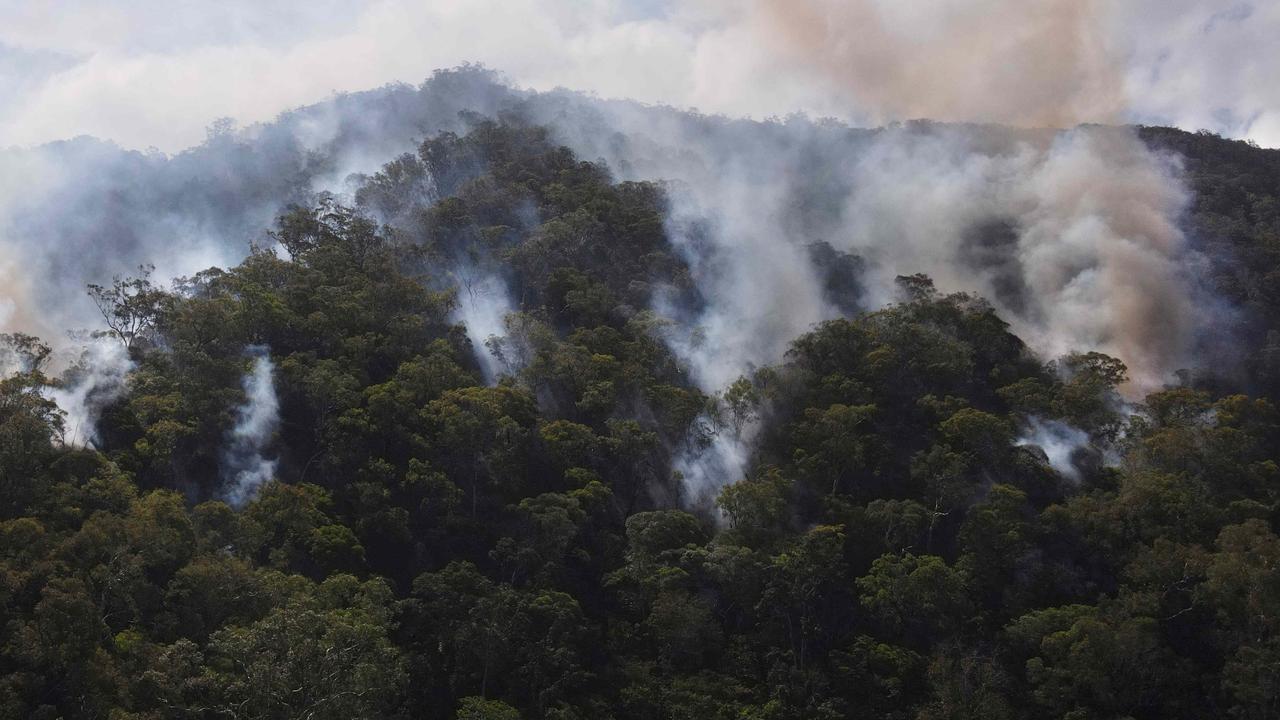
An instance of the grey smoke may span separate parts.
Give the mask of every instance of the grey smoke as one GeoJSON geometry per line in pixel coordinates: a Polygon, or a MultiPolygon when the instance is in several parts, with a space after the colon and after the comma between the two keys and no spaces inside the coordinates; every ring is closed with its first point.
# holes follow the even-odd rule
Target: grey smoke
{"type": "Polygon", "coordinates": [[[1280,144],[1280,87],[1270,79],[1280,62],[1280,44],[1273,43],[1280,5],[1269,0],[938,0],[910,2],[890,0],[592,0],[383,0],[374,3],[351,0],[185,3],[134,0],[126,3],[62,0],[57,13],[28,11],[23,3],[8,2],[0,37],[0,146],[93,134],[141,149],[153,144],[169,152],[195,143],[211,118],[227,114],[251,123],[335,91],[364,89],[389,80],[415,81],[433,69],[475,60],[509,73],[519,83],[541,89],[563,87],[754,118],[800,110],[874,123],[920,117],[951,120],[1097,122],[1122,99],[1123,117],[1109,119],[1207,128],[1253,138],[1267,147],[1280,144]]]}
{"type": "MultiPolygon", "coordinates": [[[[726,406],[723,393],[713,396],[710,408],[695,420],[689,441],[673,458],[673,468],[683,483],[684,501],[692,506],[707,508],[725,485],[743,479],[746,475],[757,438],[764,425],[764,420],[758,404],[750,406],[744,416],[733,417],[733,409],[726,406]]],[[[718,514],[717,519],[724,520],[724,515],[718,514]]]]}
{"type": "MultiPolygon", "coordinates": [[[[1070,351],[1098,350],[1124,359],[1134,380],[1124,390],[1133,397],[1158,388],[1189,362],[1193,338],[1208,322],[1187,271],[1195,262],[1177,225],[1188,200],[1175,160],[1152,153],[1128,128],[1088,126],[1067,130],[1013,130],[994,126],[912,123],[872,131],[798,117],[765,124],[712,118],[619,102],[591,102],[569,93],[533,96],[525,103],[526,113],[554,127],[562,140],[586,157],[602,157],[623,179],[665,179],[672,203],[668,232],[689,263],[705,304],[692,312],[661,291],[655,293],[654,310],[677,321],[664,336],[703,390],[711,395],[753,368],[782,361],[790,342],[818,322],[851,310],[826,293],[809,247],[818,242],[858,257],[865,268],[863,310],[896,301],[895,275],[923,272],[933,276],[942,292],[967,291],[986,297],[1038,354],[1047,361],[1070,351]]],[[[717,436],[708,446],[696,438],[683,465],[688,490],[695,496],[741,477],[751,451],[717,436]]]]}
{"type": "Polygon", "coordinates": [[[0,332],[25,331],[62,345],[63,330],[98,326],[95,308],[84,293],[84,285],[130,274],[142,263],[155,264],[157,279],[186,276],[215,265],[226,267],[238,263],[288,204],[310,205],[320,191],[345,192],[350,174],[373,171],[426,136],[445,130],[465,131],[462,109],[492,115],[513,102],[517,94],[484,71],[449,73],[418,88],[398,85],[347,95],[284,113],[273,122],[236,130],[229,122],[214,123],[204,143],[174,155],[126,150],[108,142],[85,137],[24,149],[0,149],[0,332]]]}
{"type": "MultiPolygon", "coordinates": [[[[724,486],[742,479],[749,462],[752,449],[751,437],[739,437],[723,432],[715,432],[710,436],[690,444],[675,456],[672,469],[679,474],[684,490],[684,500],[690,505],[696,507],[706,507],[713,501],[724,486]]],[[[705,417],[700,417],[696,423],[705,424],[710,421],[705,417]]]]}
{"type": "Polygon", "coordinates": [[[47,347],[40,349],[23,347],[18,338],[0,333],[0,380],[18,373],[39,372],[46,383],[39,388],[42,395],[56,404],[63,417],[63,426],[60,440],[63,444],[78,447],[95,447],[99,441],[97,423],[103,410],[123,395],[127,388],[128,376],[135,366],[121,342],[107,335],[81,336],[59,352],[50,354],[47,347]],[[52,372],[60,373],[53,380],[47,379],[52,372]]]}
{"type": "Polygon", "coordinates": [[[621,179],[667,180],[672,203],[668,230],[689,261],[709,306],[686,324],[685,338],[673,337],[704,390],[714,391],[752,366],[777,362],[795,335],[843,310],[827,297],[806,247],[817,241],[867,257],[873,268],[871,304],[889,299],[890,277],[903,272],[931,272],[943,290],[972,290],[999,301],[1005,287],[1024,288],[1032,304],[1005,303],[1001,308],[1047,357],[1070,349],[1101,349],[1123,357],[1146,388],[1179,367],[1194,323],[1179,272],[1184,244],[1175,224],[1186,198],[1170,162],[1151,153],[1127,131],[1092,128],[1060,133],[1016,134],[972,126],[908,126],[873,132],[793,117],[779,123],[732,121],[561,92],[537,95],[512,91],[480,72],[445,75],[417,89],[396,86],[287,113],[275,124],[215,133],[201,146],[173,157],[128,152],[88,139],[12,153],[0,175],[7,191],[0,216],[1,329],[34,331],[56,341],[59,330],[95,322],[82,286],[152,261],[160,278],[237,262],[288,202],[307,203],[318,188],[344,189],[346,174],[371,170],[433,131],[465,129],[461,108],[493,116],[505,110],[547,125],[585,158],[603,158],[621,179]],[[963,258],[972,227],[1003,221],[1017,235],[1018,263],[989,273],[963,258]]]}
{"type": "MultiPolygon", "coordinates": [[[[1187,201],[1174,160],[1151,153],[1127,128],[1086,127],[1062,131],[1018,131],[989,126],[912,123],[872,131],[796,116],[768,123],[713,117],[560,91],[537,93],[513,90],[478,70],[439,75],[418,89],[400,85],[343,97],[284,114],[276,122],[237,131],[222,123],[200,147],[173,156],[130,152],[87,138],[6,154],[0,173],[0,330],[30,330],[56,341],[58,330],[97,323],[82,286],[152,261],[160,278],[238,262],[287,203],[308,203],[318,190],[350,191],[350,174],[369,172],[435,132],[466,130],[465,109],[490,117],[506,114],[551,127],[555,137],[586,159],[603,159],[618,179],[662,180],[670,198],[668,233],[689,264],[703,302],[684,306],[662,287],[654,290],[653,309],[673,320],[665,337],[703,391],[713,394],[753,368],[782,361],[789,343],[816,323],[855,310],[848,297],[834,297],[813,247],[825,247],[865,272],[864,310],[892,301],[892,277],[925,271],[943,291],[966,290],[985,296],[1046,360],[1069,350],[1101,350],[1121,357],[1131,368],[1133,396],[1156,387],[1188,361],[1192,338],[1205,325],[1186,275],[1191,260],[1177,223],[1187,201]]],[[[460,287],[457,319],[465,323],[489,382],[501,370],[483,350],[512,305],[499,278],[477,274],[470,288],[460,287]]],[[[741,477],[750,446],[715,446],[708,450],[716,462],[690,461],[714,488],[741,477]]]]}
{"type": "Polygon", "coordinates": [[[254,358],[251,370],[241,381],[246,401],[235,409],[235,424],[228,434],[228,445],[222,455],[222,473],[226,488],[226,502],[238,508],[253,498],[262,484],[271,480],[276,470],[277,459],[267,457],[267,450],[279,425],[279,404],[274,385],[274,365],[266,348],[255,347],[248,350],[254,358]]]}
{"type": "Polygon", "coordinates": [[[1074,459],[1080,451],[1089,447],[1090,439],[1087,433],[1060,421],[1034,417],[1027,418],[1025,427],[1015,444],[1019,446],[1029,446],[1039,448],[1044,454],[1049,465],[1062,476],[1077,482],[1080,480],[1080,471],[1074,459]]]}
{"type": "Polygon", "coordinates": [[[122,395],[127,388],[128,374],[134,369],[134,365],[122,343],[113,338],[97,337],[82,346],[77,352],[64,351],[63,356],[69,356],[69,367],[64,371],[56,384],[46,387],[43,394],[56,403],[65,414],[63,442],[75,446],[95,446],[98,442],[97,422],[103,409],[122,395]]]}
{"type": "Polygon", "coordinates": [[[1172,160],[1151,153],[1128,128],[1085,127],[991,145],[982,131],[964,127],[926,126],[886,131],[858,163],[846,211],[847,246],[867,257],[874,269],[872,283],[887,300],[895,274],[925,271],[946,291],[966,290],[989,298],[1022,338],[1048,360],[1074,350],[1099,350],[1124,359],[1134,380],[1129,394],[1140,395],[1158,388],[1186,363],[1195,332],[1206,320],[1195,310],[1193,286],[1186,275],[1188,249],[1177,223],[1189,199],[1172,160]],[[993,223],[1003,224],[1005,247],[994,265],[971,240],[974,230],[989,231],[993,223]]]}
{"type": "Polygon", "coordinates": [[[515,310],[506,283],[499,277],[460,267],[454,274],[458,284],[458,301],[453,320],[463,323],[472,345],[486,383],[493,384],[501,373],[514,371],[495,350],[495,346],[506,333],[506,317],[515,310]]]}

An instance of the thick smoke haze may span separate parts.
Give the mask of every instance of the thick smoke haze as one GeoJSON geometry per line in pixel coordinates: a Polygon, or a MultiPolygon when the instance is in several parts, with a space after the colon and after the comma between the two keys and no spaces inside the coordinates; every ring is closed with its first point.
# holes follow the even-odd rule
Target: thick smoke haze
{"type": "Polygon", "coordinates": [[[1280,720],[1280,0],[0,0],[0,668],[0,718],[289,718],[821,720],[887,719],[1280,720]]]}
{"type": "Polygon", "coordinates": [[[175,156],[126,150],[108,142],[85,137],[29,149],[0,150],[0,330],[32,332],[58,344],[66,330],[97,326],[96,311],[83,289],[87,283],[108,283],[112,277],[135,274],[140,263],[154,263],[158,280],[189,275],[214,265],[233,266],[246,255],[251,243],[262,243],[276,216],[290,203],[310,204],[319,191],[347,191],[346,177],[356,172],[371,172],[400,153],[413,148],[416,139],[445,130],[464,130],[458,113],[464,109],[490,115],[509,102],[510,89],[472,76],[445,78],[422,89],[395,85],[291,111],[270,124],[253,126],[237,131],[224,123],[211,128],[204,142],[175,156]]]}
{"type": "Polygon", "coordinates": [[[1122,358],[1129,364],[1137,393],[1157,388],[1185,363],[1195,331],[1203,321],[1193,306],[1193,288],[1184,275],[1186,242],[1177,224],[1188,200],[1173,160],[1153,154],[1127,128],[1085,127],[984,148],[983,132],[972,128],[930,127],[886,131],[856,166],[844,223],[851,247],[872,262],[872,285],[884,300],[894,275],[917,271],[932,275],[942,290],[968,290],[989,299],[1025,340],[1044,357],[1054,358],[1076,349],[1097,349],[1122,358]]]}
{"type": "Polygon", "coordinates": [[[154,146],[173,153],[198,143],[211,120],[228,115],[247,125],[337,92],[357,91],[394,81],[416,82],[436,68],[477,61],[507,73],[517,84],[541,90],[560,87],[739,116],[765,117],[800,110],[865,123],[912,119],[1048,122],[1061,118],[1203,127],[1270,146],[1280,145],[1280,86],[1271,80],[1280,50],[1271,40],[1280,24],[1280,4],[1265,0],[944,0],[936,2],[889,0],[742,0],[432,0],[182,3],[0,0],[0,146],[29,145],[89,134],[141,150],[154,146]]]}
{"type": "MultiPolygon", "coordinates": [[[[815,323],[849,311],[848,303],[824,293],[823,271],[807,249],[817,242],[859,257],[866,263],[864,308],[893,301],[896,275],[923,272],[935,278],[942,292],[969,291],[989,299],[1019,334],[1047,359],[1085,348],[1114,354],[1130,364],[1133,396],[1157,388],[1187,363],[1196,334],[1212,319],[1203,315],[1189,273],[1194,264],[1178,223],[1189,199],[1175,159],[1152,152],[1127,128],[1087,126],[1065,131],[1011,131],[992,126],[913,123],[870,132],[796,117],[782,123],[748,123],[670,113],[625,103],[596,103],[568,94],[535,97],[525,103],[533,117],[557,129],[562,140],[588,157],[601,157],[624,178],[667,180],[673,205],[668,232],[684,251],[708,306],[671,340],[705,390],[715,391],[753,367],[778,362],[790,341],[815,323]]],[[[655,307],[664,314],[676,313],[658,296],[655,307]]]]}
{"type": "Polygon", "coordinates": [[[1082,122],[1111,122],[1120,118],[1125,107],[1124,72],[1117,49],[1108,46],[1107,3],[1097,0],[977,0],[928,3],[891,3],[874,0],[764,0],[752,22],[761,37],[777,46],[785,57],[827,77],[857,113],[875,123],[914,118],[992,122],[1034,127],[1069,127],[1082,122]]]}
{"type": "MultiPolygon", "coordinates": [[[[712,395],[758,367],[780,362],[793,339],[823,320],[893,302],[896,275],[927,272],[942,291],[981,294],[1046,360],[1073,350],[1102,350],[1127,362],[1132,397],[1157,388],[1188,364],[1213,318],[1192,276],[1198,260],[1179,223],[1189,201],[1176,159],[1153,153],[1124,122],[1181,122],[1280,144],[1280,91],[1262,79],[1280,60],[1264,32],[1280,25],[1277,6],[1251,2],[1137,0],[1122,7],[1097,0],[949,0],[927,4],[866,0],[642,2],[549,0],[270,4],[171,7],[148,1],[114,8],[65,0],[52,8],[0,2],[0,88],[10,92],[0,114],[0,166],[0,331],[28,331],[66,348],[65,331],[99,326],[83,288],[153,263],[160,280],[239,262],[289,203],[308,204],[327,191],[349,202],[360,178],[439,131],[466,131],[469,113],[542,124],[586,160],[602,159],[617,178],[662,181],[669,199],[667,234],[688,263],[702,302],[690,307],[666,288],[654,288],[651,308],[672,321],[663,335],[701,389],[712,395]],[[466,61],[482,61],[510,79],[474,70],[440,74],[419,88],[400,84],[346,94],[466,61]],[[768,122],[681,112],[648,101],[743,117],[786,116],[768,122]]],[[[486,349],[515,307],[500,274],[457,265],[457,321],[465,325],[488,383],[510,368],[486,349]]],[[[730,440],[721,433],[684,463],[701,488],[734,479],[750,455],[750,433],[730,440]]],[[[83,405],[97,390],[62,402],[83,405]]]]}
{"type": "MultiPolygon", "coordinates": [[[[704,392],[716,393],[754,368],[782,361],[790,341],[819,322],[858,309],[874,309],[897,299],[896,276],[921,272],[931,275],[942,292],[967,291],[987,298],[1035,352],[1048,360],[1073,351],[1098,350],[1124,359],[1133,378],[1124,391],[1135,398],[1160,387],[1190,362],[1194,340],[1210,321],[1188,276],[1195,262],[1178,224],[1188,200],[1176,160],[1150,151],[1129,128],[1099,126],[1020,132],[991,126],[914,123],[872,131],[794,117],[780,123],[752,123],[686,115],[623,103],[600,103],[565,93],[534,96],[524,104],[529,115],[554,127],[562,140],[587,157],[601,157],[624,178],[666,180],[672,203],[668,234],[684,253],[706,303],[690,316],[657,292],[654,310],[678,320],[666,338],[704,392]],[[837,286],[858,286],[857,302],[830,294],[824,282],[833,263],[815,261],[814,245],[828,246],[854,268],[837,286]]],[[[707,499],[723,484],[739,479],[750,461],[751,439],[718,433],[677,457],[690,496],[707,499]]]]}
{"type": "MultiPolygon", "coordinates": [[[[369,172],[441,130],[466,131],[463,109],[489,117],[505,114],[550,127],[554,137],[586,158],[601,158],[618,178],[663,181],[670,201],[667,234],[686,259],[704,303],[684,308],[660,287],[653,293],[653,309],[674,320],[665,337],[704,392],[715,393],[755,368],[780,362],[792,339],[822,320],[891,302],[896,274],[929,273],[943,292],[964,290],[986,297],[1045,359],[1073,350],[1100,350],[1122,357],[1131,367],[1133,395],[1157,387],[1185,363],[1202,319],[1186,276],[1187,248],[1177,224],[1187,200],[1175,160],[1153,154],[1129,130],[1094,126],[1065,131],[1014,131],[988,126],[914,123],[869,131],[793,115],[782,123],[730,120],[568,92],[534,93],[510,89],[482,71],[441,74],[418,89],[398,85],[290,111],[274,123],[238,130],[216,126],[203,144],[174,157],[133,152],[88,139],[17,151],[0,176],[14,189],[30,176],[27,190],[10,194],[0,215],[0,259],[19,271],[2,292],[5,329],[34,332],[57,342],[63,328],[96,327],[96,313],[82,288],[152,261],[160,279],[239,261],[288,203],[309,203],[322,191],[348,193],[352,174],[369,172]]],[[[514,308],[504,283],[490,271],[458,265],[458,321],[465,324],[488,382],[510,368],[485,350],[489,338],[504,334],[503,317],[514,308]]],[[[717,435],[711,448],[687,459],[685,473],[695,485],[717,486],[735,478],[749,455],[749,441],[717,435]]]]}

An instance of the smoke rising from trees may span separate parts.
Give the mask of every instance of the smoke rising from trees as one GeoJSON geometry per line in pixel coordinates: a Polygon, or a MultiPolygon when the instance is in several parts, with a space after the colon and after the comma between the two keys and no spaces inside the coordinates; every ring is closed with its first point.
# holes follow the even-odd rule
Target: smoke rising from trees
{"type": "MultiPolygon", "coordinates": [[[[986,297],[1042,357],[1052,358],[1070,349],[1106,351],[1130,364],[1133,395],[1157,387],[1189,363],[1196,334],[1206,325],[1187,275],[1194,260],[1178,224],[1187,201],[1175,160],[1150,151],[1128,129],[1091,126],[1062,131],[919,123],[864,130],[798,116],[766,123],[710,117],[561,91],[540,94],[516,90],[475,69],[440,74],[417,89],[394,86],[289,112],[272,124],[236,130],[222,123],[200,147],[172,157],[128,152],[97,141],[81,140],[12,153],[18,169],[32,178],[28,192],[10,194],[0,212],[0,268],[24,268],[23,279],[3,287],[4,329],[33,331],[57,342],[61,329],[94,325],[91,303],[78,288],[150,261],[161,279],[239,260],[288,203],[308,204],[318,191],[351,192],[353,174],[372,172],[423,137],[468,126],[466,111],[492,117],[501,113],[544,126],[582,157],[603,159],[618,178],[665,182],[669,204],[667,233],[688,262],[701,302],[693,305],[655,286],[652,307],[674,321],[664,334],[704,392],[715,393],[755,368],[779,362],[792,339],[821,321],[895,300],[894,276],[928,273],[942,292],[969,291],[986,297]]],[[[491,380],[500,372],[484,345],[511,307],[503,281],[485,271],[460,290],[458,313],[491,380]]],[[[719,457],[745,457],[745,452],[720,448],[719,457]]],[[[8,187],[21,186],[21,176],[6,174],[8,187]]]]}
{"type": "Polygon", "coordinates": [[[228,444],[223,454],[222,474],[227,485],[226,499],[233,507],[238,507],[254,497],[262,484],[273,479],[278,461],[265,455],[279,424],[279,401],[276,394],[273,375],[275,367],[266,348],[258,347],[249,350],[253,360],[250,372],[244,376],[242,385],[245,396],[244,403],[235,409],[235,424],[228,434],[228,444]]]}

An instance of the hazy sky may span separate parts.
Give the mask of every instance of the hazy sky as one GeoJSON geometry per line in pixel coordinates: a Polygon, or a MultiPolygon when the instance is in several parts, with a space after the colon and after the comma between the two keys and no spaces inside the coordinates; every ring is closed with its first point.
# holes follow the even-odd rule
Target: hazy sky
{"type": "Polygon", "coordinates": [[[503,71],[513,82],[538,89],[558,86],[733,115],[769,116],[800,110],[868,124],[919,116],[951,120],[987,120],[1022,124],[1131,121],[1204,128],[1280,147],[1280,1],[1276,0],[581,0],[309,0],[298,2],[251,0],[132,0],[124,2],[0,0],[0,147],[32,144],[89,133],[132,147],[174,151],[201,141],[211,120],[228,115],[244,125],[339,92],[365,89],[397,81],[418,83],[434,69],[472,61],[503,71]]]}

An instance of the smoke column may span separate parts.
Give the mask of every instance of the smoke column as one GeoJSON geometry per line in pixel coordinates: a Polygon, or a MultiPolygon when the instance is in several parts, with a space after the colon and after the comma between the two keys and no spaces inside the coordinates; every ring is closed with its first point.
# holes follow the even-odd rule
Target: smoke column
{"type": "Polygon", "coordinates": [[[104,407],[121,396],[125,392],[128,374],[135,367],[123,345],[113,338],[99,337],[84,346],[69,368],[62,375],[58,383],[45,389],[45,395],[57,403],[60,409],[66,413],[64,443],[77,446],[93,446],[98,442],[97,421],[104,407]]]}
{"type": "Polygon", "coordinates": [[[458,306],[454,314],[455,320],[463,323],[474,350],[486,383],[492,385],[506,368],[504,364],[490,349],[490,339],[502,337],[506,332],[505,318],[514,308],[506,284],[496,275],[485,275],[473,276],[461,270],[454,274],[460,278],[458,290],[458,306]]]}
{"type": "Polygon", "coordinates": [[[262,484],[272,479],[278,462],[274,459],[268,459],[264,454],[279,424],[279,406],[273,379],[274,367],[266,348],[255,347],[248,350],[254,357],[252,369],[242,380],[245,402],[236,409],[236,423],[228,435],[228,446],[223,455],[222,475],[227,484],[226,499],[233,507],[239,507],[254,497],[262,484]]]}
{"type": "Polygon", "coordinates": [[[790,64],[823,78],[857,116],[877,123],[925,117],[935,120],[994,122],[1045,130],[1020,132],[980,126],[906,125],[843,142],[811,124],[789,121],[751,134],[734,122],[645,122],[620,105],[607,106],[605,124],[645,138],[622,149],[580,138],[593,132],[589,124],[568,135],[637,177],[675,179],[673,236],[690,248],[680,217],[705,218],[692,262],[711,305],[698,323],[704,346],[678,339],[673,345],[689,359],[704,389],[718,388],[749,366],[774,361],[790,339],[833,311],[813,294],[814,270],[796,245],[821,239],[865,257],[875,265],[872,305],[888,302],[894,275],[926,271],[944,291],[968,290],[992,299],[1003,316],[1047,359],[1071,350],[1101,350],[1124,359],[1134,380],[1126,391],[1135,397],[1158,387],[1185,363],[1194,334],[1207,318],[1197,316],[1186,272],[1188,251],[1177,223],[1189,200],[1172,160],[1152,154],[1129,129],[1076,125],[1121,120],[1126,112],[1125,69],[1107,5],[1093,0],[986,0],[921,4],[860,0],[764,0],[749,6],[747,25],[790,64]],[[810,214],[843,202],[841,222],[799,227],[786,216],[798,206],[810,214]],[[826,136],[822,152],[843,162],[807,155],[805,135],[826,136]],[[801,186],[822,176],[820,193],[801,186]]]}
{"type": "Polygon", "coordinates": [[[1188,252],[1177,222],[1189,199],[1171,160],[1153,155],[1126,128],[1084,127],[984,149],[981,134],[969,128],[942,127],[887,130],[857,164],[847,205],[845,247],[866,256],[874,266],[872,282],[882,300],[889,300],[894,275],[921,271],[933,276],[942,290],[967,290],[988,298],[1023,339],[1047,360],[1071,351],[1100,350],[1125,360],[1133,380],[1126,392],[1136,396],[1158,388],[1186,362],[1195,331],[1205,320],[1195,310],[1193,289],[1185,274],[1188,252]]]}

